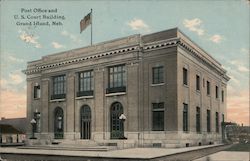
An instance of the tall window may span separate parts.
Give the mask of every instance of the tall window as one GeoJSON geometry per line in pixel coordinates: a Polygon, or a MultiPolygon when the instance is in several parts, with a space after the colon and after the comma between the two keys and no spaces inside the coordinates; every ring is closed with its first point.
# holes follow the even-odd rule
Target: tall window
{"type": "Polygon", "coordinates": [[[200,91],[200,76],[196,75],[196,90],[200,91]]]}
{"type": "Polygon", "coordinates": [[[152,106],[153,104],[152,118],[153,116],[152,121],[152,130],[155,131],[164,131],[164,103],[153,103],[152,106]]]}
{"type": "Polygon", "coordinates": [[[215,87],[215,94],[217,99],[219,96],[219,92],[218,94],[219,90],[218,92],[218,86],[215,87]]]}
{"type": "Polygon", "coordinates": [[[224,114],[222,114],[222,122],[226,121],[224,120],[225,118],[224,119],[224,114]]]}
{"type": "Polygon", "coordinates": [[[126,91],[126,74],[125,65],[121,65],[117,66],[109,67],[109,82],[108,86],[107,93],[124,92],[126,91]]]}
{"type": "Polygon", "coordinates": [[[66,94],[66,76],[64,75],[60,75],[62,76],[57,76],[53,77],[53,87],[52,91],[53,90],[52,94],[51,99],[56,99],[65,98],[66,94]]]}
{"type": "Polygon", "coordinates": [[[161,67],[153,67],[152,71],[153,75],[151,76],[153,76],[152,81],[153,79],[153,84],[157,84],[162,83],[164,82],[163,75],[163,66],[159,66],[161,67]]]}
{"type": "Polygon", "coordinates": [[[34,97],[35,99],[40,98],[40,94],[41,90],[40,89],[40,85],[35,85],[34,88],[34,97]]]}
{"type": "Polygon", "coordinates": [[[207,95],[210,95],[210,83],[211,82],[207,81],[207,95]]]}
{"type": "Polygon", "coordinates": [[[200,124],[201,126],[200,121],[200,117],[201,115],[200,111],[200,107],[196,107],[196,130],[197,132],[201,132],[201,131],[200,124]]]}
{"type": "Polygon", "coordinates": [[[207,110],[207,132],[211,132],[211,128],[210,117],[211,117],[210,114],[210,110],[207,110]]]}
{"type": "Polygon", "coordinates": [[[188,104],[185,104],[184,102],[183,107],[183,131],[188,131],[188,104]]]}
{"type": "Polygon", "coordinates": [[[223,103],[224,101],[224,91],[222,89],[221,93],[221,97],[223,103]]]}
{"type": "Polygon", "coordinates": [[[184,85],[188,85],[188,72],[186,68],[183,68],[183,83],[184,85]]]}
{"type": "Polygon", "coordinates": [[[79,87],[77,95],[78,97],[81,96],[88,96],[93,95],[93,83],[94,85],[93,78],[93,71],[91,70],[92,71],[88,71],[80,72],[78,76],[79,78],[79,87]]]}
{"type": "Polygon", "coordinates": [[[217,111],[216,114],[216,121],[215,119],[216,125],[216,131],[218,134],[219,130],[219,115],[217,111]]]}

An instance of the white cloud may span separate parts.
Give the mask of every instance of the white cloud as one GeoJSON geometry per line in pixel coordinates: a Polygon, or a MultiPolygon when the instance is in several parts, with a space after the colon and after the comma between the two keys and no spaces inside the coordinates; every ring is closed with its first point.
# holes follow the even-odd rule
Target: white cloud
{"type": "Polygon", "coordinates": [[[22,76],[18,73],[10,73],[9,76],[11,82],[9,83],[16,85],[22,83],[24,80],[22,76]]]}
{"type": "Polygon", "coordinates": [[[243,72],[249,72],[249,68],[243,65],[243,63],[239,61],[235,60],[231,61],[229,61],[230,64],[235,66],[236,67],[238,71],[243,72]]]}
{"type": "Polygon", "coordinates": [[[210,40],[215,43],[220,43],[222,40],[222,36],[217,34],[216,34],[212,36],[211,36],[209,40],[210,40]]]}
{"type": "Polygon", "coordinates": [[[38,36],[35,36],[31,34],[29,34],[24,31],[20,30],[19,33],[20,33],[19,38],[23,41],[27,43],[33,44],[36,48],[41,48],[42,47],[40,43],[37,41],[39,38],[38,36]]]}
{"type": "Polygon", "coordinates": [[[14,71],[16,72],[9,73],[9,75],[5,78],[2,77],[0,80],[0,84],[1,90],[4,90],[19,91],[21,86],[22,90],[24,85],[25,86],[24,82],[25,80],[24,74],[21,73],[21,71],[14,71]],[[15,86],[15,88],[12,87],[15,86]]]}
{"type": "Polygon", "coordinates": [[[184,27],[185,27],[191,31],[194,32],[200,36],[205,36],[205,38],[213,42],[218,44],[219,43],[224,39],[224,37],[218,34],[214,34],[212,35],[205,30],[203,26],[202,20],[198,18],[193,18],[195,19],[184,19],[183,22],[184,27]]]}
{"type": "Polygon", "coordinates": [[[236,82],[234,83],[239,84],[241,82],[232,75],[228,74],[228,76],[229,76],[231,81],[236,82]]]}
{"type": "Polygon", "coordinates": [[[248,56],[250,54],[250,50],[245,48],[242,48],[240,49],[241,53],[242,53],[248,56]]]}
{"type": "Polygon", "coordinates": [[[51,43],[53,47],[57,49],[62,48],[63,48],[65,47],[57,42],[53,42],[51,43]]]}
{"type": "Polygon", "coordinates": [[[249,69],[247,67],[243,66],[239,66],[238,69],[240,72],[249,72],[249,69]]]}
{"type": "Polygon", "coordinates": [[[149,26],[141,19],[134,18],[134,19],[128,22],[127,25],[131,27],[132,30],[143,30],[147,32],[151,31],[150,30],[149,26]]]}
{"type": "Polygon", "coordinates": [[[24,60],[10,55],[9,57],[8,55],[8,60],[10,60],[12,62],[20,63],[24,62],[24,60]]]}
{"type": "Polygon", "coordinates": [[[205,31],[205,30],[201,28],[202,21],[198,18],[193,18],[195,19],[187,20],[189,19],[184,19],[183,24],[183,25],[191,31],[195,32],[199,35],[202,36],[200,35],[204,35],[205,31]]]}
{"type": "Polygon", "coordinates": [[[82,40],[73,34],[65,30],[61,32],[61,36],[62,35],[69,38],[74,42],[78,43],[82,43],[82,40]]]}

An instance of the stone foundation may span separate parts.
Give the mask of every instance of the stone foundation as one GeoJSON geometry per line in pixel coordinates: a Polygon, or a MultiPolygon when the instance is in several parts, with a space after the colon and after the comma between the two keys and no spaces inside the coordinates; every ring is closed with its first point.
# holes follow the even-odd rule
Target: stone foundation
{"type": "Polygon", "coordinates": [[[92,132],[90,140],[86,140],[80,139],[80,133],[64,133],[64,139],[53,139],[55,134],[51,133],[46,133],[34,134],[37,139],[33,140],[28,139],[27,144],[30,145],[48,145],[57,142],[61,144],[73,144],[87,146],[95,145],[108,146],[116,146],[120,149],[136,147],[155,147],[172,148],[176,148],[192,146],[197,146],[213,144],[217,144],[221,143],[221,134],[217,133],[202,134],[201,132],[200,134],[189,132],[190,133],[174,132],[169,132],[165,131],[159,132],[153,131],[144,132],[140,133],[136,132],[125,132],[124,135],[127,139],[126,140],[120,139],[110,139],[110,132],[101,133],[103,132],[92,132]]]}

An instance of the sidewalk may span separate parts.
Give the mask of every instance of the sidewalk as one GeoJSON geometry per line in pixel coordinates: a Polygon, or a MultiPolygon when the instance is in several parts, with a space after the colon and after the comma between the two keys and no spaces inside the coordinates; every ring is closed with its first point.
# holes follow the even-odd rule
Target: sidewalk
{"type": "Polygon", "coordinates": [[[222,151],[217,153],[198,159],[194,160],[195,161],[249,161],[249,158],[250,152],[242,152],[226,151],[222,151]]]}
{"type": "Polygon", "coordinates": [[[81,156],[88,157],[101,157],[106,158],[104,157],[111,158],[109,157],[116,158],[129,158],[148,159],[153,158],[170,155],[172,154],[176,154],[189,151],[206,148],[209,147],[214,147],[219,145],[208,145],[206,146],[191,147],[183,148],[175,148],[171,149],[161,148],[142,148],[124,149],[120,150],[102,151],[76,151],[68,149],[69,150],[63,150],[43,149],[37,149],[39,148],[33,149],[22,149],[10,147],[11,148],[0,148],[0,154],[2,153],[17,154],[33,154],[48,155],[69,156],[74,156],[83,157],[81,156]]]}

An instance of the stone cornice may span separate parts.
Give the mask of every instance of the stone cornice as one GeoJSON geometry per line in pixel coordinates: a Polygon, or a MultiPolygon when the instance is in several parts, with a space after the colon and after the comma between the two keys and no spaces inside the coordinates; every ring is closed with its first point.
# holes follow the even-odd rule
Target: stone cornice
{"type": "Polygon", "coordinates": [[[188,44],[183,41],[180,41],[179,46],[180,46],[186,50],[187,52],[188,50],[187,54],[188,53],[192,56],[197,59],[206,66],[215,72],[219,75],[223,77],[226,81],[229,81],[230,79],[226,74],[226,69],[225,71],[222,67],[215,64],[207,59],[194,49],[190,48],[188,44]]]}
{"type": "Polygon", "coordinates": [[[189,54],[205,65],[209,68],[211,69],[221,76],[227,81],[230,79],[226,74],[226,71],[220,66],[212,62],[204,56],[194,49],[190,47],[189,46],[186,42],[179,38],[174,38],[172,39],[171,39],[155,42],[149,44],[145,44],[143,48],[144,51],[149,51],[156,50],[173,46],[177,46],[178,45],[186,50],[188,54],[189,54]]]}
{"type": "Polygon", "coordinates": [[[170,39],[159,41],[154,42],[150,43],[144,44],[143,49],[145,51],[157,50],[163,48],[167,48],[172,46],[176,46],[180,41],[180,39],[178,38],[174,38],[170,39]]]}
{"type": "Polygon", "coordinates": [[[48,64],[37,65],[34,67],[30,69],[24,70],[22,71],[27,75],[33,74],[35,73],[39,73],[44,70],[60,67],[67,66],[67,65],[76,64],[84,61],[88,61],[96,59],[98,59],[109,56],[119,54],[124,54],[140,50],[138,44],[137,46],[133,46],[125,48],[109,51],[108,52],[98,53],[92,55],[80,57],[73,59],[57,62],[52,63],[48,64]]]}
{"type": "Polygon", "coordinates": [[[149,51],[172,47],[174,46],[178,46],[184,49],[189,54],[203,64],[221,76],[227,81],[230,79],[226,74],[226,70],[223,69],[220,65],[221,64],[216,64],[208,59],[204,54],[200,53],[194,48],[193,48],[186,42],[180,38],[174,38],[169,39],[165,40],[157,41],[154,42],[137,45],[135,45],[114,50],[109,51],[107,52],[95,53],[92,55],[84,56],[68,60],[46,64],[36,65],[31,67],[26,70],[22,71],[28,75],[32,74],[39,73],[44,70],[61,67],[79,63],[81,62],[93,60],[102,58],[113,55],[120,54],[126,54],[131,52],[140,51],[142,52],[142,57],[144,53],[149,51]]]}

